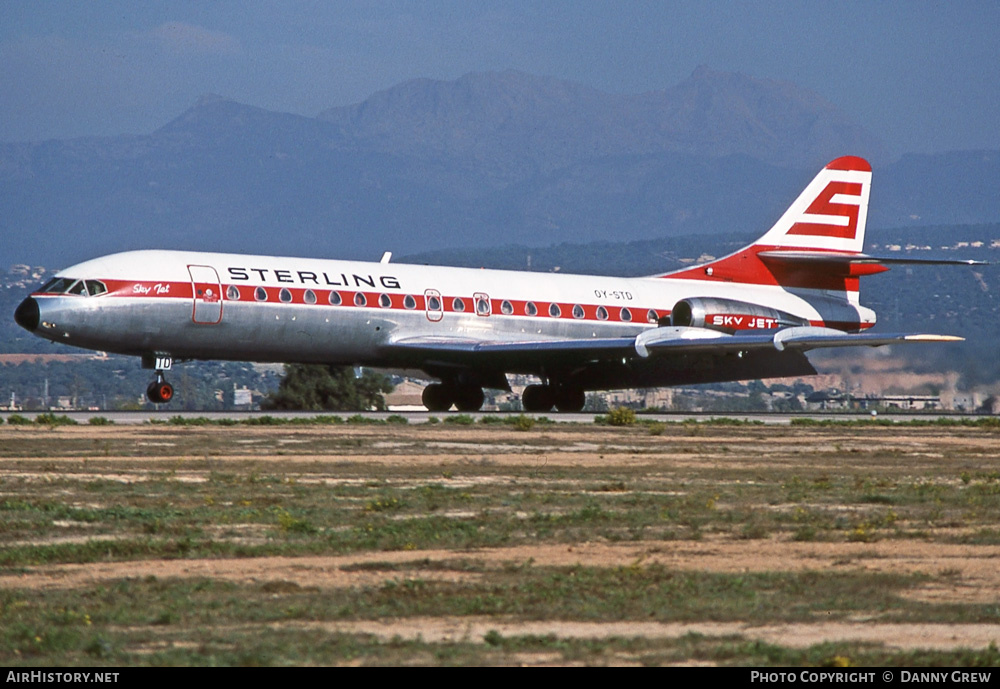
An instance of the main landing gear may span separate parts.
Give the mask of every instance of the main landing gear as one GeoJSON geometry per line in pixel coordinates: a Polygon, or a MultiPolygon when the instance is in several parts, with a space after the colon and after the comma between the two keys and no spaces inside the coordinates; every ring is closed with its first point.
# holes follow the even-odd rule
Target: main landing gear
{"type": "Polygon", "coordinates": [[[578,412],[582,411],[586,401],[585,393],[582,389],[566,386],[540,385],[529,385],[524,390],[521,397],[522,406],[526,412],[545,412],[551,410],[554,405],[559,412],[578,412]]]}
{"type": "Polygon", "coordinates": [[[165,380],[164,372],[172,367],[172,358],[168,356],[157,356],[153,357],[143,357],[143,368],[155,368],[156,374],[156,379],[148,385],[146,392],[147,398],[152,402],[158,404],[164,404],[170,402],[174,395],[174,390],[172,385],[165,380]]]}
{"type": "Polygon", "coordinates": [[[460,411],[479,411],[484,401],[484,396],[481,386],[440,383],[434,383],[425,387],[422,396],[422,402],[429,411],[448,411],[453,405],[460,411]]]}

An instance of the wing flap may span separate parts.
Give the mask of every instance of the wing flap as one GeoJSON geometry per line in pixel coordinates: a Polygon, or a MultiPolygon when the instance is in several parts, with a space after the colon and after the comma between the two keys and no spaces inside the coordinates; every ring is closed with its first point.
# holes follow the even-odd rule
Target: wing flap
{"type": "Polygon", "coordinates": [[[550,339],[518,340],[494,340],[454,337],[417,336],[398,339],[388,344],[386,347],[438,353],[489,354],[520,354],[566,352],[600,355],[617,355],[634,353],[634,337],[606,338],[550,339]]]}

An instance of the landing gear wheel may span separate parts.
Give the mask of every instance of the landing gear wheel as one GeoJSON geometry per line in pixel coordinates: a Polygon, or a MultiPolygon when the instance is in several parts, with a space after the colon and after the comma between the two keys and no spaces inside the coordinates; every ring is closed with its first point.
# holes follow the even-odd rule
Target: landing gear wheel
{"type": "Polygon", "coordinates": [[[463,412],[474,411],[478,411],[482,407],[485,397],[481,388],[473,386],[465,386],[455,389],[455,405],[458,410],[463,412]]]}
{"type": "Polygon", "coordinates": [[[452,406],[454,396],[454,389],[439,383],[433,383],[425,387],[422,394],[422,401],[425,407],[430,411],[435,411],[439,412],[446,411],[452,406]]]}
{"type": "Polygon", "coordinates": [[[583,390],[572,388],[561,388],[556,392],[555,399],[555,403],[556,409],[560,412],[579,412],[583,410],[586,402],[586,397],[583,390]]]}
{"type": "Polygon", "coordinates": [[[536,412],[542,412],[549,411],[552,407],[554,403],[554,396],[552,388],[546,385],[530,385],[525,388],[521,397],[522,406],[525,411],[536,412]]]}
{"type": "Polygon", "coordinates": [[[154,403],[161,404],[170,402],[174,395],[174,391],[172,385],[162,379],[151,383],[148,387],[146,393],[149,400],[154,403]]]}

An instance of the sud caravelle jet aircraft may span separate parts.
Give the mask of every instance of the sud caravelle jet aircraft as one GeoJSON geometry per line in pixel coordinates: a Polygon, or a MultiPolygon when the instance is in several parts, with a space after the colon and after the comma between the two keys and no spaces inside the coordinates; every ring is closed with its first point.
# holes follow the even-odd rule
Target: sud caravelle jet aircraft
{"type": "Polygon", "coordinates": [[[155,403],[168,402],[174,390],[163,376],[175,359],[218,359],[262,362],[317,363],[418,370],[441,381],[425,387],[423,401],[428,410],[477,410],[484,401],[483,387],[510,390],[506,374],[534,374],[543,383],[526,387],[521,400],[526,411],[580,411],[587,391],[810,375],[817,373],[803,353],[816,348],[962,339],[943,335],[871,333],[876,314],[859,303],[859,278],[884,271],[893,263],[975,263],[874,257],[862,253],[872,173],[867,160],[842,156],[825,166],[769,231],[751,245],[718,260],[660,275],[634,278],[538,273],[280,257],[150,250],[113,254],[68,267],[18,305],[15,321],[42,338],[90,349],[142,357],[143,366],[156,371],[146,395],[155,403]]]}

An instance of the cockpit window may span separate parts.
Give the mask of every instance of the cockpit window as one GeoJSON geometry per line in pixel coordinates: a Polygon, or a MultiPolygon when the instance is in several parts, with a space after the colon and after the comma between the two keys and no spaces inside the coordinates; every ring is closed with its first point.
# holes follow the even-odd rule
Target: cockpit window
{"type": "Polygon", "coordinates": [[[41,287],[38,291],[42,293],[57,294],[68,294],[84,296],[95,296],[109,292],[106,286],[103,282],[96,280],[78,280],[71,278],[58,277],[50,280],[41,287]]]}
{"type": "Polygon", "coordinates": [[[45,293],[53,293],[57,294],[67,292],[70,287],[74,285],[77,281],[71,278],[65,278],[57,277],[46,283],[39,291],[45,293]]]}

